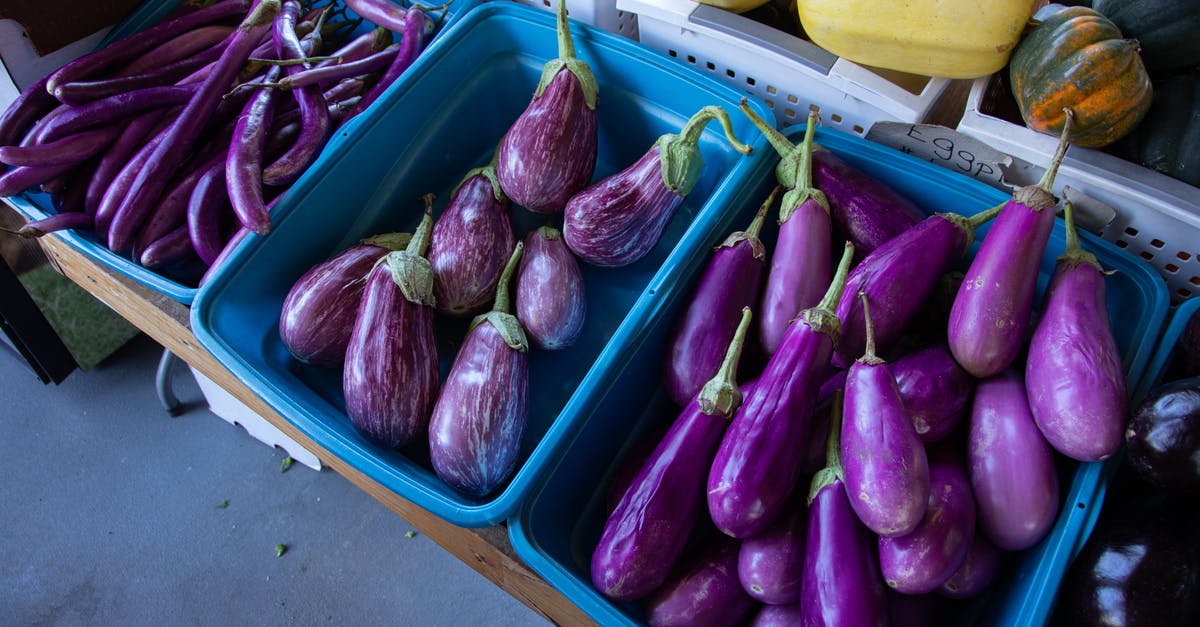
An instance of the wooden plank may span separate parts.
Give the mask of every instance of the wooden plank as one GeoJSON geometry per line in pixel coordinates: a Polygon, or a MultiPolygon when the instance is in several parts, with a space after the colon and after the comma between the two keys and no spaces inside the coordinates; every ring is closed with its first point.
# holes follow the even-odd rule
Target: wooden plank
{"type": "Polygon", "coordinates": [[[297,429],[242,383],[197,342],[190,329],[187,307],[91,260],[54,235],[41,238],[42,246],[52,263],[65,275],[166,348],[213,381],[320,459],[325,464],[407,521],[414,527],[517,599],[552,622],[565,625],[583,625],[593,623],[582,611],[515,557],[504,526],[476,529],[458,528],[392,492],[344,462],[297,429]]]}

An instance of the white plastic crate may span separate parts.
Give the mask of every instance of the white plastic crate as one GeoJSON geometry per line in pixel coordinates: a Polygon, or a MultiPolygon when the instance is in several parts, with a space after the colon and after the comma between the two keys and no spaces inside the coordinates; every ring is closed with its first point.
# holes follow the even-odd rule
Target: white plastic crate
{"type": "Polygon", "coordinates": [[[947,79],[905,76],[904,85],[832,54],[812,43],[728,11],[687,0],[616,0],[616,8],[637,15],[640,42],[712,73],[765,101],[775,111],[778,127],[802,123],[812,108],[821,112],[823,124],[862,136],[877,121],[922,122],[951,81],[947,79]]]}
{"type": "MultiPolygon", "coordinates": [[[[1158,269],[1170,288],[1173,300],[1178,302],[1200,293],[1200,189],[1154,171],[1097,150],[1071,146],[1056,178],[1056,193],[1068,186],[1111,207],[1116,217],[1097,233],[1105,239],[1131,251],[1158,269]]],[[[1012,157],[1014,162],[1007,175],[1009,182],[1024,184],[1036,181],[1055,151],[1058,139],[993,115],[1000,98],[1010,98],[1005,83],[997,76],[977,79],[972,86],[964,114],[956,130],[982,141],[1012,157]]]]}
{"type": "MultiPolygon", "coordinates": [[[[636,41],[639,39],[639,26],[636,14],[620,10],[616,7],[616,0],[567,0],[566,5],[569,17],[609,32],[616,33],[636,41]]],[[[521,4],[553,12],[557,10],[557,0],[513,0],[521,4]]]]}

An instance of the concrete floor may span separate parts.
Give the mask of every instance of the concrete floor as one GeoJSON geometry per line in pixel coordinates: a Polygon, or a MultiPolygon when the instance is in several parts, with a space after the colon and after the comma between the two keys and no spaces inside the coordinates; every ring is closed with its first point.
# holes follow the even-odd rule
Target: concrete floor
{"type": "Polygon", "coordinates": [[[210,413],[187,368],[176,369],[175,391],[191,408],[178,418],[167,417],[154,394],[154,374],[161,348],[141,336],[90,372],[75,372],[60,386],[42,386],[8,345],[0,344],[0,461],[0,529],[0,625],[142,625],[172,623],[191,625],[538,625],[546,622],[421,534],[409,537],[412,527],[331,470],[316,472],[297,463],[281,474],[284,451],[268,447],[210,413]],[[275,556],[279,543],[288,547],[284,556],[275,556]]]}

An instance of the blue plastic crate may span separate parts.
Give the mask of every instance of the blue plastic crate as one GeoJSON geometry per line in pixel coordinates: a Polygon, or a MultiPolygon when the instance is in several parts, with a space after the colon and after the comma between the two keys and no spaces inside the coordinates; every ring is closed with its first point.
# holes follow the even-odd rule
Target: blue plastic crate
{"type": "MultiPolygon", "coordinates": [[[[143,267],[126,256],[109,251],[90,231],[60,231],[56,235],[89,258],[114,271],[184,304],[190,304],[196,295],[195,281],[200,277],[191,277],[192,282],[177,277],[173,278],[143,267]]],[[[180,4],[180,0],[149,0],[111,30],[102,43],[100,48],[119,39],[135,34],[162,20],[180,4]]],[[[48,194],[29,192],[3,199],[28,220],[40,220],[56,213],[48,194]]],[[[455,0],[448,8],[430,13],[440,26],[429,44],[428,51],[448,28],[482,0],[455,0]]],[[[338,133],[330,139],[325,152],[352,132],[354,120],[342,125],[338,133]]],[[[286,210],[294,197],[289,190],[276,204],[272,211],[273,218],[286,210]]],[[[401,87],[408,77],[400,77],[380,99],[401,87]]],[[[374,27],[365,21],[354,33],[359,34],[374,27]]],[[[333,0],[333,4],[341,7],[341,1],[333,0]]]]}
{"type": "MultiPolygon", "coordinates": [[[[701,107],[715,103],[733,112],[736,135],[753,141],[754,155],[744,157],[731,148],[717,125],[707,127],[700,143],[707,164],[699,184],[684,201],[656,247],[642,260],[621,269],[582,267],[589,308],[581,339],[567,350],[531,352],[529,418],[514,476],[497,493],[481,499],[466,498],[444,485],[431,470],[423,443],[402,452],[377,445],[360,436],[345,416],[340,371],[302,366],[288,356],[278,337],[277,324],[285,294],[304,271],[362,237],[386,231],[413,230],[421,213],[420,196],[431,191],[438,195],[435,214],[445,206],[452,188],[470,168],[486,163],[504,133],[530,101],[544,63],[557,55],[553,16],[512,2],[482,4],[444,36],[443,44],[412,67],[409,83],[363,121],[353,136],[325,154],[295,190],[294,208],[280,219],[270,237],[246,241],[200,291],[192,311],[192,327],[201,343],[238,377],[309,437],[345,462],[397,494],[457,525],[482,526],[502,521],[515,511],[561,449],[573,442],[583,414],[614,382],[609,372],[625,370],[647,320],[657,316],[661,300],[655,294],[679,283],[685,269],[664,262],[673,249],[697,249],[711,240],[733,196],[768,151],[765,140],[737,110],[740,93],[623,38],[572,22],[577,55],[592,66],[599,84],[599,149],[596,178],[614,173],[642,155],[662,133],[675,132],[701,107]]],[[[438,326],[444,376],[464,331],[461,322],[438,326]]],[[[518,237],[545,223],[546,217],[513,208],[514,227],[518,237]]]]}
{"type": "MultiPolygon", "coordinates": [[[[636,604],[614,604],[591,586],[589,563],[604,522],[605,492],[623,452],[634,446],[642,434],[674,419],[678,412],[659,387],[664,356],[673,326],[709,255],[706,247],[678,249],[666,263],[682,272],[683,280],[672,286],[657,285],[660,297],[654,317],[640,333],[624,368],[613,372],[607,393],[586,411],[578,438],[553,464],[544,481],[533,490],[526,505],[509,523],[510,538],[519,557],[602,625],[644,623],[644,611],[636,604]]],[[[962,622],[1001,625],[1039,625],[1048,619],[1055,591],[1084,534],[1094,522],[1105,484],[1102,463],[1081,464],[1063,459],[1060,474],[1064,504],[1053,529],[1041,543],[1011,560],[988,595],[957,610],[962,622]]],[[[1007,193],[885,147],[840,132],[820,129],[816,140],[856,168],[892,186],[928,212],[974,213],[1007,200],[1007,193]]],[[[1107,278],[1108,308],[1132,388],[1145,369],[1169,305],[1165,285],[1149,265],[1089,233],[1081,233],[1084,247],[1095,253],[1106,268],[1117,271],[1107,278]]],[[[744,228],[774,182],[773,161],[759,163],[751,182],[739,191],[708,243],[713,246],[728,232],[744,228]]],[[[1041,265],[1038,289],[1043,294],[1058,256],[1065,248],[1064,226],[1059,219],[1041,265]]],[[[785,132],[796,143],[803,139],[802,127],[785,132]]],[[[969,256],[973,256],[986,230],[981,228],[969,256]]]]}

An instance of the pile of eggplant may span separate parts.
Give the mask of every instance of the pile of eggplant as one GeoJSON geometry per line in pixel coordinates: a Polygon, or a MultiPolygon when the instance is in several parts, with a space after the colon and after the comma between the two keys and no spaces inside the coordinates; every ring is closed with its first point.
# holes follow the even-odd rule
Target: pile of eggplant
{"type": "Polygon", "coordinates": [[[751,149],[736,139],[728,113],[718,106],[704,106],[677,132],[660,136],[633,165],[593,183],[598,150],[598,85],[588,65],[576,57],[563,1],[557,11],[558,57],[547,62],[529,106],[508,127],[487,165],[466,171],[435,221],[432,195],[426,196],[426,211],[414,234],[388,233],[369,238],[308,270],[293,286],[283,304],[279,326],[281,340],[295,359],[308,364],[342,369],[346,414],[359,433],[382,446],[400,449],[427,444],[431,468],[444,483],[466,497],[483,498],[502,487],[516,468],[529,406],[528,355],[531,350],[562,350],[574,345],[583,331],[587,311],[581,262],[616,268],[635,262],[653,249],[682,201],[700,179],[704,165],[698,145],[705,125],[717,119],[734,148],[745,155],[751,149]],[[441,378],[435,320],[470,319],[444,382],[441,378]],[[545,215],[548,223],[519,237],[513,230],[513,210],[545,215]]]}
{"type": "Polygon", "coordinates": [[[988,587],[1008,553],[1030,548],[1048,534],[1060,510],[1057,457],[1091,462],[1111,457],[1121,446],[1128,399],[1122,359],[1108,322],[1103,272],[1094,256],[1082,248],[1066,203],[1067,244],[1037,313],[1034,309],[1037,276],[1058,208],[1050,187],[1068,144],[1069,124],[1042,181],[1016,190],[1010,201],[968,217],[940,213],[925,218],[910,202],[812,143],[816,114],[810,116],[803,143],[797,146],[742,105],[779,154],[778,184],[745,232],[735,232],[716,248],[685,307],[665,353],[664,393],[683,409],[613,473],[605,522],[591,556],[590,573],[595,589],[616,602],[641,602],[650,625],[827,625],[940,624],[945,602],[977,596],[988,587]],[[765,215],[781,187],[777,237],[770,256],[759,236],[765,215]],[[956,277],[978,226],[993,221],[976,255],[956,277]]]}
{"type": "Polygon", "coordinates": [[[366,108],[418,58],[436,25],[420,6],[402,7],[385,0],[346,0],[345,5],[361,17],[351,19],[334,1],[315,5],[309,0],[226,0],[198,2],[187,0],[160,23],[75,60],[27,87],[0,118],[0,162],[9,167],[0,174],[0,197],[37,189],[48,194],[56,214],[24,226],[18,233],[31,238],[62,229],[90,230],[101,245],[173,280],[194,285],[234,239],[248,232],[266,234],[271,226],[270,207],[314,161],[336,128],[366,108]],[[355,37],[363,17],[379,27],[355,37]]]}

